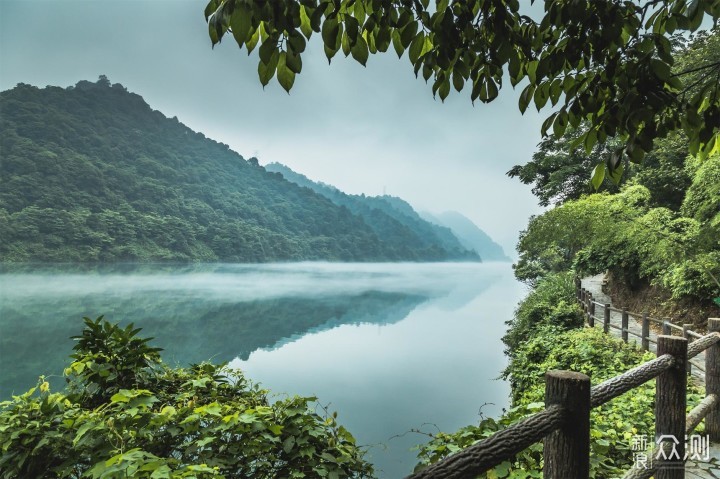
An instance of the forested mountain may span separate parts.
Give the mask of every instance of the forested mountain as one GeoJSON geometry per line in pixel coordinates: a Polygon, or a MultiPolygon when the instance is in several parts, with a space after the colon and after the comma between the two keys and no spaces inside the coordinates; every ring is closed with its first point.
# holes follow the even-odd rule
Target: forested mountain
{"type": "Polygon", "coordinates": [[[49,87],[39,88],[23,84],[0,94],[0,261],[232,261],[253,262],[287,260],[402,261],[446,260],[472,257],[461,248],[446,248],[441,244],[420,238],[401,223],[387,220],[384,228],[368,225],[363,217],[308,189],[300,187],[259,166],[256,159],[245,160],[226,145],[211,140],[179,122],[151,109],[141,97],[102,77],[95,84],[84,80],[69,88],[49,87]]]}
{"type": "Polygon", "coordinates": [[[271,163],[265,166],[265,170],[282,174],[285,179],[296,184],[310,189],[327,198],[336,205],[347,208],[353,213],[363,218],[376,234],[384,239],[391,248],[400,249],[409,246],[415,249],[437,252],[446,251],[449,257],[456,259],[480,259],[470,248],[462,244],[449,228],[425,221],[405,200],[387,195],[372,197],[371,196],[346,194],[333,186],[313,181],[306,177],[279,163],[271,163]]]}
{"type": "Polygon", "coordinates": [[[497,243],[471,220],[460,213],[455,211],[449,211],[435,215],[425,212],[422,213],[422,217],[429,221],[449,228],[465,248],[476,251],[485,261],[511,261],[505,254],[501,246],[497,243]]]}

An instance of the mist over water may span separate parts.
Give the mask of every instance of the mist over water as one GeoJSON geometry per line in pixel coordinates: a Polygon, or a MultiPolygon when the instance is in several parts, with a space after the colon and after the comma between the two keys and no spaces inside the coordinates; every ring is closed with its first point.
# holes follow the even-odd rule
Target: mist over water
{"type": "Polygon", "coordinates": [[[206,360],[226,362],[245,371],[246,376],[275,392],[317,396],[357,438],[359,443],[371,445],[369,453],[381,477],[401,477],[409,473],[416,462],[412,447],[429,439],[408,430],[449,431],[478,421],[480,407],[485,415],[496,415],[507,403],[508,385],[496,379],[506,363],[500,339],[524,288],[514,280],[508,263],[449,263],[399,264],[298,263],[258,265],[124,265],[89,267],[4,267],[0,272],[0,399],[33,387],[39,374],[51,375],[53,388],[62,388],[61,374],[74,342],[68,338],[81,332],[83,316],[105,318],[123,324],[133,322],[143,329],[142,335],[155,337],[153,344],[162,348],[165,361],[185,365],[206,360]]]}

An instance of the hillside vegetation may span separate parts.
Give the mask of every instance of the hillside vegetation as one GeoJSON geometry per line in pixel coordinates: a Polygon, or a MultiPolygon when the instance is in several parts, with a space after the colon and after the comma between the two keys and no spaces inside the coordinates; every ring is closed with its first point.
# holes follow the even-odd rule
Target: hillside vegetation
{"type": "Polygon", "coordinates": [[[282,164],[272,163],[265,166],[266,170],[279,173],[287,180],[300,186],[308,188],[328,199],[338,206],[345,207],[363,219],[379,237],[383,238],[389,247],[399,250],[409,247],[423,251],[430,255],[446,251],[454,258],[478,259],[478,255],[472,252],[473,248],[461,242],[449,228],[425,220],[405,201],[400,198],[386,195],[374,197],[362,195],[353,195],[347,194],[330,185],[314,181],[282,164]]]}
{"type": "Polygon", "coordinates": [[[247,160],[223,145],[150,108],[141,97],[102,77],[95,83],[83,81],[70,88],[49,87],[41,89],[23,84],[0,94],[0,182],[0,261],[22,262],[37,261],[69,262],[86,261],[222,261],[247,262],[308,260],[374,261],[434,261],[479,258],[464,249],[450,233],[443,238],[433,235],[433,226],[419,219],[368,223],[358,214],[259,166],[256,159],[247,160]]]}

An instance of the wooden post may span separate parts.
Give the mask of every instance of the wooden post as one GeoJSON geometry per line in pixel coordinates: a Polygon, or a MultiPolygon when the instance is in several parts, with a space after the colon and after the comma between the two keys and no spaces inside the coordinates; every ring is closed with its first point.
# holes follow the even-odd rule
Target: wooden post
{"type": "MultiPolygon", "coordinates": [[[[706,395],[714,394],[720,397],[720,344],[716,343],[705,350],[705,377],[706,395]]],[[[720,441],[720,410],[717,406],[708,413],[705,419],[705,431],[709,435],[712,442],[720,441]]],[[[720,332],[720,318],[708,318],[707,333],[720,332]]]]}
{"type": "Polygon", "coordinates": [[[575,280],[576,297],[579,302],[581,299],[581,281],[579,277],[576,277],[575,280]]]}
{"type": "Polygon", "coordinates": [[[642,335],[641,344],[643,350],[648,351],[650,347],[650,335],[649,320],[647,311],[644,311],[642,318],[642,335]]]}
{"type": "Polygon", "coordinates": [[[605,334],[609,333],[609,329],[611,313],[610,307],[612,306],[608,303],[604,303],[604,309],[603,330],[605,334]]]}
{"type": "Polygon", "coordinates": [[[671,354],[675,360],[673,366],[661,374],[656,381],[655,425],[656,435],[655,440],[656,444],[660,441],[667,445],[663,452],[657,451],[653,453],[653,458],[658,466],[658,470],[654,477],[658,479],[684,479],[685,475],[684,465],[685,443],[686,408],[686,398],[687,376],[686,372],[687,354],[687,339],[675,336],[662,335],[658,336],[657,355],[671,354]]]}
{"type": "Polygon", "coordinates": [[[621,328],[622,326],[621,335],[622,339],[626,344],[628,341],[628,334],[629,320],[629,316],[625,308],[623,308],[622,311],[622,315],[621,328]]]}
{"type": "Polygon", "coordinates": [[[666,317],[663,321],[662,326],[662,334],[665,335],[672,335],[672,329],[671,329],[669,320],[666,317]]]}
{"type": "Polygon", "coordinates": [[[595,307],[596,305],[591,296],[591,301],[589,307],[588,320],[588,324],[590,327],[594,327],[595,323],[595,307]]]}
{"type": "Polygon", "coordinates": [[[589,475],[590,443],[590,378],[582,373],[555,370],[547,372],[545,376],[546,380],[545,401],[546,408],[556,404],[566,410],[567,416],[562,426],[544,438],[544,461],[543,478],[548,479],[568,478],[579,479],[587,479],[589,475]]]}
{"type": "MultiPolygon", "coordinates": [[[[689,346],[689,344],[693,341],[692,335],[691,337],[688,332],[692,329],[693,324],[683,324],[682,335],[687,341],[689,346]]],[[[688,374],[691,374],[692,370],[692,365],[690,361],[688,359],[687,363],[687,367],[686,369],[688,374]]]]}

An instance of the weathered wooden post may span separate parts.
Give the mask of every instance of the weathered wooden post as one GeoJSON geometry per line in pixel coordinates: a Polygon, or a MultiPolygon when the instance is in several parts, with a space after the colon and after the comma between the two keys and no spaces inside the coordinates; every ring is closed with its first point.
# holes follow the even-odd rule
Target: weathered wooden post
{"type": "MultiPolygon", "coordinates": [[[[706,395],[714,394],[720,397],[720,343],[716,343],[705,350],[705,377],[706,395]]],[[[717,406],[708,413],[705,419],[705,431],[709,435],[712,442],[720,441],[720,410],[717,406]]],[[[720,318],[709,318],[707,329],[708,333],[716,333],[720,332],[720,318]]]]}
{"type": "Polygon", "coordinates": [[[663,319],[662,328],[662,334],[665,335],[672,335],[672,330],[670,325],[670,321],[666,318],[663,319]]]}
{"type": "Polygon", "coordinates": [[[610,327],[611,309],[610,311],[611,306],[608,302],[604,304],[604,308],[603,329],[604,333],[608,334],[609,332],[610,327]]]}
{"type": "Polygon", "coordinates": [[[642,317],[642,333],[641,344],[643,350],[648,351],[650,347],[650,335],[649,320],[647,311],[644,311],[642,317]]]}
{"type": "Polygon", "coordinates": [[[585,479],[589,478],[590,440],[590,378],[585,374],[568,371],[554,371],[546,372],[545,408],[555,405],[562,407],[567,413],[563,425],[558,429],[548,435],[544,440],[544,461],[543,478],[548,479],[557,479],[562,478],[585,479]]]}
{"type": "Polygon", "coordinates": [[[686,372],[687,354],[687,339],[674,336],[662,335],[658,337],[657,350],[657,357],[667,354],[672,355],[675,360],[673,366],[659,375],[656,381],[655,425],[656,435],[655,439],[660,448],[653,453],[654,462],[658,465],[658,472],[653,476],[657,479],[684,479],[685,475],[684,467],[686,411],[686,398],[687,376],[686,372]]]}
{"type": "MultiPolygon", "coordinates": [[[[690,336],[689,332],[692,328],[693,324],[683,324],[682,328],[682,336],[687,340],[688,344],[689,345],[693,340],[692,336],[690,336]]],[[[688,359],[687,363],[687,367],[686,369],[688,374],[691,374],[692,370],[692,365],[690,361],[688,359]]]]}
{"type": "Polygon", "coordinates": [[[588,319],[588,324],[590,327],[594,327],[595,323],[595,307],[596,305],[591,295],[589,308],[588,319]]]}
{"type": "Polygon", "coordinates": [[[581,299],[581,281],[579,277],[576,277],[575,280],[575,287],[576,297],[579,302],[581,299]]]}
{"type": "Polygon", "coordinates": [[[622,310],[621,328],[622,326],[621,332],[621,336],[622,340],[626,343],[628,342],[628,334],[629,320],[629,316],[627,311],[624,307],[622,310]]]}

